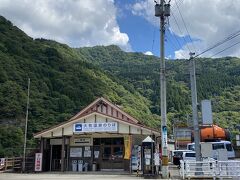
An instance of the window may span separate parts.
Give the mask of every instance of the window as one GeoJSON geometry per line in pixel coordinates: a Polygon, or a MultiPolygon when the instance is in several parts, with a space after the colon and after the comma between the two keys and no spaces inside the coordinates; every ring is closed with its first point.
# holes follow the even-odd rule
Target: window
{"type": "Polygon", "coordinates": [[[233,151],[232,146],[231,144],[226,144],[226,147],[227,151],[233,151]]]}
{"type": "Polygon", "coordinates": [[[124,143],[123,138],[113,138],[113,145],[123,145],[124,143]]]}
{"type": "Polygon", "coordinates": [[[212,149],[215,150],[220,149],[224,149],[225,148],[223,143],[215,143],[217,144],[212,144],[212,149]]]}
{"type": "Polygon", "coordinates": [[[110,159],[111,157],[111,147],[104,147],[103,158],[104,159],[110,159]]]}
{"type": "Polygon", "coordinates": [[[190,145],[188,145],[188,150],[193,150],[194,151],[195,150],[195,146],[192,144],[190,145]]]}
{"type": "Polygon", "coordinates": [[[117,146],[119,147],[114,147],[113,150],[113,157],[116,158],[123,158],[123,147],[119,146],[121,147],[117,146]]]}
{"type": "Polygon", "coordinates": [[[93,141],[93,145],[100,145],[100,138],[94,138],[93,141]]]}
{"type": "Polygon", "coordinates": [[[196,157],[196,154],[194,153],[186,153],[186,155],[184,156],[189,157],[196,157]]]}
{"type": "Polygon", "coordinates": [[[106,145],[111,145],[112,143],[112,138],[102,138],[101,140],[101,144],[106,145]]]}

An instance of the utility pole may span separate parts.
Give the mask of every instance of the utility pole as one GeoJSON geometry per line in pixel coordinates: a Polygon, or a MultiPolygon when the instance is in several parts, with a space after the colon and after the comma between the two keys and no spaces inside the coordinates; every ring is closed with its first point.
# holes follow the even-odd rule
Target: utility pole
{"type": "Polygon", "coordinates": [[[25,172],[26,162],[26,152],[27,136],[28,120],[28,115],[29,103],[30,87],[30,78],[28,78],[28,85],[27,100],[27,106],[26,113],[25,126],[25,130],[24,143],[24,147],[23,158],[22,171],[25,172]]]}
{"type": "Polygon", "coordinates": [[[189,66],[190,74],[191,88],[192,106],[192,111],[194,134],[195,151],[196,153],[196,161],[201,161],[200,144],[200,140],[199,125],[198,118],[197,101],[197,92],[196,81],[195,64],[195,60],[193,56],[195,53],[190,52],[189,55],[190,55],[189,66]]]}
{"type": "Polygon", "coordinates": [[[170,16],[170,4],[165,4],[165,0],[161,0],[160,4],[159,4],[155,1],[156,2],[155,9],[155,16],[160,18],[160,58],[160,77],[161,105],[161,140],[162,160],[162,177],[164,178],[168,178],[169,176],[168,163],[168,148],[167,139],[168,141],[167,132],[167,115],[166,108],[167,110],[166,99],[166,75],[165,64],[164,45],[165,25],[165,18],[169,16],[170,16]]]}

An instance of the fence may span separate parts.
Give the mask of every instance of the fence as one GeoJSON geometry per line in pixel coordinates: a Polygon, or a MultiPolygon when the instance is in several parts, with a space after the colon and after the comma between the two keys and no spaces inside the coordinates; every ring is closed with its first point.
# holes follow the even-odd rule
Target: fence
{"type": "Polygon", "coordinates": [[[12,170],[17,171],[21,171],[22,165],[22,157],[15,157],[11,158],[1,158],[1,166],[0,170],[5,171],[12,170]]]}
{"type": "Polygon", "coordinates": [[[220,178],[218,179],[227,178],[232,178],[236,177],[240,178],[240,161],[216,161],[208,159],[209,160],[199,161],[181,161],[181,164],[180,175],[182,179],[189,178],[187,179],[196,178],[214,178],[212,179],[220,178]]]}
{"type": "MultiPolygon", "coordinates": [[[[22,170],[22,166],[23,158],[21,157],[13,157],[11,158],[1,158],[0,171],[10,171],[21,172],[22,170]]],[[[33,172],[34,170],[34,166],[35,158],[33,157],[26,157],[25,166],[25,172],[33,172]]]]}

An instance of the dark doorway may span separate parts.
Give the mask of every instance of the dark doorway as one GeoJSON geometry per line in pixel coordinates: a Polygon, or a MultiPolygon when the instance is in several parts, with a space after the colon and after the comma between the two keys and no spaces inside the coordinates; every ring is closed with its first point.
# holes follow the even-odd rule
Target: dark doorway
{"type": "Polygon", "coordinates": [[[99,165],[99,169],[103,170],[104,169],[114,170],[115,169],[124,169],[124,138],[122,137],[118,138],[94,138],[93,142],[94,148],[94,161],[99,165]]]}

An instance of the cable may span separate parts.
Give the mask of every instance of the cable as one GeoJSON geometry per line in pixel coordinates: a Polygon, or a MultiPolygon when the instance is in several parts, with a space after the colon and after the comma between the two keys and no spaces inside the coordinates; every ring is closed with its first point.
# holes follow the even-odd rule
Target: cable
{"type": "MultiPolygon", "coordinates": [[[[177,21],[173,13],[172,14],[172,15],[177,26],[181,34],[183,34],[177,21]]],[[[187,42],[185,39],[184,35],[183,38],[183,39],[186,45],[188,50],[189,50],[190,53],[191,51],[187,42]]]]}
{"type": "Polygon", "coordinates": [[[219,46],[228,41],[229,41],[234,38],[240,35],[240,30],[237,31],[237,32],[230,34],[231,35],[227,37],[220,41],[214,45],[208,48],[199,54],[198,54],[195,56],[193,57],[195,58],[213,49],[219,46]]]}
{"type": "Polygon", "coordinates": [[[229,49],[238,44],[240,44],[240,41],[236,43],[220,51],[209,57],[209,58],[213,58],[212,57],[217,55],[229,49]]]}
{"type": "Polygon", "coordinates": [[[175,0],[175,3],[177,7],[179,13],[183,22],[185,28],[188,34],[188,36],[191,42],[195,52],[197,52],[196,48],[191,37],[185,22],[181,12],[179,6],[177,2],[177,0],[175,0]]]}
{"type": "Polygon", "coordinates": [[[153,54],[153,49],[155,41],[155,32],[156,30],[154,26],[153,37],[153,39],[152,44],[151,51],[153,54]]]}
{"type": "Polygon", "coordinates": [[[177,49],[181,49],[182,47],[179,41],[176,37],[176,35],[169,30],[169,27],[167,30],[175,39],[175,40],[177,43],[179,47],[180,48],[175,48],[177,49]]]}
{"type": "MultiPolygon", "coordinates": [[[[180,49],[181,49],[182,45],[181,47],[179,40],[175,37],[177,36],[168,29],[170,28],[167,28],[167,30],[175,39],[175,40],[179,46],[179,48],[176,47],[174,42],[171,40],[170,35],[168,38],[170,43],[174,46],[176,51],[180,49]]],[[[187,57],[181,53],[181,54],[185,59],[189,59],[187,58],[185,58],[187,57]]]]}

